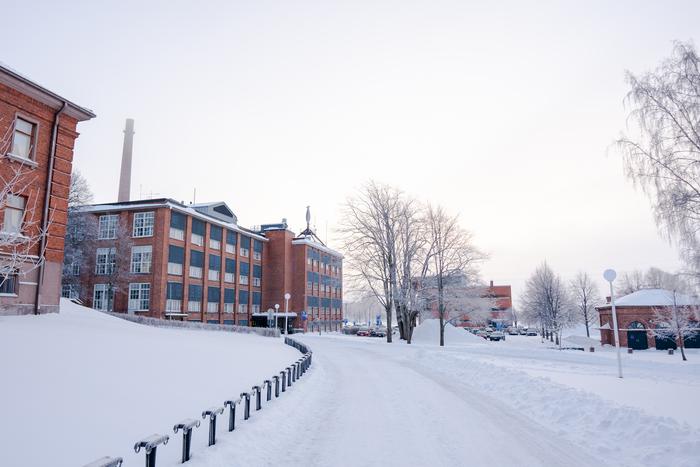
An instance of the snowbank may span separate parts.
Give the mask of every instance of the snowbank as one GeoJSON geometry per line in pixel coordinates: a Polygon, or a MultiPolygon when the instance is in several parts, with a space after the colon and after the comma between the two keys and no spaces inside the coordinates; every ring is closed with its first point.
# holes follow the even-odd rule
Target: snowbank
{"type": "MultiPolygon", "coordinates": [[[[418,326],[413,330],[412,342],[417,343],[432,344],[439,345],[440,327],[439,319],[426,319],[418,326]]],[[[445,345],[457,344],[480,343],[484,342],[483,338],[476,336],[465,330],[454,326],[448,323],[445,327],[445,345]]]]}
{"type": "MultiPolygon", "coordinates": [[[[177,462],[180,452],[180,436],[173,437],[172,426],[183,418],[200,418],[202,410],[248,390],[299,358],[298,351],[284,344],[280,339],[235,333],[148,327],[109,316],[64,300],[59,314],[35,316],[0,317],[0,372],[3,382],[0,386],[0,413],[3,421],[0,432],[4,447],[0,451],[0,466],[73,466],[85,464],[106,455],[124,457],[125,465],[143,465],[143,453],[136,455],[132,447],[137,440],[153,433],[169,434],[172,442],[158,452],[158,461],[164,465],[177,462]]],[[[200,428],[193,439],[193,452],[203,452],[206,445],[205,429],[200,428]]]]}
{"type": "Polygon", "coordinates": [[[596,339],[585,337],[587,336],[580,336],[572,335],[562,339],[563,347],[567,344],[574,346],[578,346],[582,347],[587,350],[591,347],[600,347],[601,345],[600,341],[596,339]]]}

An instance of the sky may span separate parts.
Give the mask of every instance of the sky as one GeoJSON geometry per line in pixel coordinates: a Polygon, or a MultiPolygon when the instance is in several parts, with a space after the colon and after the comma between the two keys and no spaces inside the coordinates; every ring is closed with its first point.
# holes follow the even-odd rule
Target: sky
{"type": "MultiPolygon", "coordinates": [[[[32,79],[97,114],[97,119],[80,124],[73,165],[88,179],[98,203],[116,201],[125,118],[135,118],[132,198],[167,197],[186,202],[195,201],[225,201],[235,211],[241,225],[250,227],[287,218],[292,230],[302,231],[307,204],[319,235],[333,246],[341,205],[370,179],[394,185],[418,199],[438,204],[455,213],[490,259],[482,265],[483,280],[512,285],[516,306],[526,278],[545,260],[566,280],[586,270],[603,286],[602,271],[610,266],[621,272],[654,266],[673,271],[680,267],[676,249],[658,233],[647,196],[624,177],[622,160],[613,143],[627,125],[625,69],[637,73],[651,70],[671,51],[673,40],[697,40],[700,3],[644,1],[463,1],[135,1],[31,2],[31,34],[23,21],[4,22],[5,43],[0,60],[32,79]]],[[[3,7],[7,18],[23,18],[29,5],[23,1],[3,7]]]]}

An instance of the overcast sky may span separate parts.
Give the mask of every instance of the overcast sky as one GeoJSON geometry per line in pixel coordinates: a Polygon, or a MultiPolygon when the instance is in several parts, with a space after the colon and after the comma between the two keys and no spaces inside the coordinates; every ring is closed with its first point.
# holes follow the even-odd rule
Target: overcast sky
{"type": "Polygon", "coordinates": [[[621,271],[656,266],[674,271],[679,265],[676,252],[658,233],[647,198],[624,177],[620,157],[611,144],[626,125],[624,70],[640,72],[650,69],[671,52],[672,40],[697,39],[700,3],[691,1],[481,2],[429,0],[423,1],[166,1],[17,2],[4,7],[3,33],[6,39],[0,60],[43,85],[96,112],[98,118],[80,125],[73,166],[87,176],[98,202],[116,201],[124,118],[135,118],[135,136],[132,199],[153,194],[190,202],[195,188],[197,202],[226,200],[245,227],[287,219],[295,232],[303,227],[305,206],[310,204],[319,235],[331,239],[341,203],[369,178],[397,185],[410,194],[460,213],[463,226],[474,233],[477,244],[492,256],[483,268],[483,279],[513,284],[516,300],[528,275],[544,259],[567,279],[584,269],[598,278],[607,266],[621,271]]]}

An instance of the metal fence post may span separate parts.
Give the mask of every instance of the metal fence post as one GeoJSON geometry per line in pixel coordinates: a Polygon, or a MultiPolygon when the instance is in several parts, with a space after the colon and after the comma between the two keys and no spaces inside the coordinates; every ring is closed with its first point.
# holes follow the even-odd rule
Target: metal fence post
{"type": "Polygon", "coordinates": [[[247,393],[241,393],[240,395],[241,399],[245,398],[244,413],[244,420],[248,420],[250,417],[250,393],[245,392],[247,393]]]}
{"type": "Polygon", "coordinates": [[[209,432],[208,446],[214,445],[216,442],[216,422],[217,414],[223,414],[225,408],[221,407],[212,407],[202,412],[202,418],[210,417],[209,432]]]}
{"type": "Polygon", "coordinates": [[[265,380],[263,385],[267,385],[266,400],[267,401],[269,402],[271,400],[272,396],[272,391],[271,380],[265,380]]]}
{"type": "Polygon", "coordinates": [[[232,400],[226,400],[224,403],[224,407],[229,406],[229,423],[228,430],[229,432],[234,431],[235,427],[236,401],[232,400]]]}
{"type": "Polygon", "coordinates": [[[253,386],[252,385],[252,390],[256,391],[255,392],[256,402],[256,411],[262,410],[261,409],[261,387],[257,385],[253,386]]]}
{"type": "Polygon", "coordinates": [[[279,392],[280,386],[279,388],[280,379],[279,375],[276,375],[271,378],[275,380],[275,397],[278,398],[280,390],[279,392]]]}
{"type": "Polygon", "coordinates": [[[291,367],[287,367],[286,369],[287,373],[287,383],[291,388],[293,380],[292,379],[292,372],[291,367]]]}
{"type": "Polygon", "coordinates": [[[192,434],[194,428],[200,426],[200,421],[193,419],[186,419],[173,426],[173,430],[175,434],[181,429],[183,433],[182,456],[182,463],[187,462],[190,458],[190,453],[192,434]]]}
{"type": "Polygon", "coordinates": [[[286,391],[286,371],[282,370],[284,371],[279,372],[281,373],[281,377],[282,383],[281,391],[284,392],[286,391]]]}
{"type": "Polygon", "coordinates": [[[165,435],[154,434],[139,441],[133,446],[136,453],[140,452],[143,447],[146,455],[145,462],[145,467],[155,467],[156,461],[157,446],[161,444],[166,445],[169,439],[169,436],[165,435]]]}
{"type": "Polygon", "coordinates": [[[120,457],[113,458],[108,456],[106,456],[85,465],[84,467],[121,467],[122,464],[124,460],[120,457]]]}

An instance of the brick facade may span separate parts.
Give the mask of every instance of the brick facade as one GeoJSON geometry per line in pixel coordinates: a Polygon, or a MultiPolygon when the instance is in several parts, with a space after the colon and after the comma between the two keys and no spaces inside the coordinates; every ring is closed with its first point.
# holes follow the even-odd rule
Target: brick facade
{"type": "MultiPolygon", "coordinates": [[[[21,173],[11,191],[25,200],[25,209],[21,234],[29,238],[40,238],[47,196],[47,184],[50,178],[46,243],[43,249],[40,241],[34,242],[29,254],[39,258],[25,262],[17,273],[12,293],[0,294],[0,314],[21,314],[54,312],[58,311],[68,201],[74,145],[77,137],[77,123],[94,117],[93,113],[66,100],[30,81],[13,71],[0,66],[0,137],[3,143],[0,149],[0,176],[7,181],[17,173],[21,173]],[[32,124],[31,150],[29,158],[16,157],[12,152],[15,125],[19,118],[32,124]],[[36,266],[40,261],[43,254],[43,266],[36,266]],[[56,128],[54,146],[54,125],[56,128]]],[[[4,210],[0,210],[0,225],[4,229],[4,210]]],[[[0,250],[0,267],[7,258],[0,250]]],[[[5,242],[9,239],[5,233],[0,232],[5,242]]]]}

